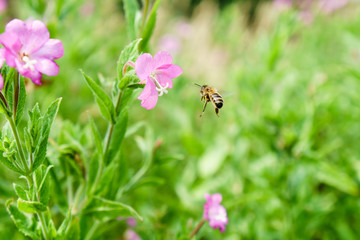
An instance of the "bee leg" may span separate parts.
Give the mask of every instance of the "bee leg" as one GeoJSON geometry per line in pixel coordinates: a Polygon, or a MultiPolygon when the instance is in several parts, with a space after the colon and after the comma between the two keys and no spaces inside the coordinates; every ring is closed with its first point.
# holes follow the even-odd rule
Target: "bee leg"
{"type": "Polygon", "coordinates": [[[218,112],[219,114],[219,109],[217,108],[215,108],[215,112],[218,117],[219,117],[218,112]]]}
{"type": "Polygon", "coordinates": [[[202,112],[200,116],[201,117],[202,117],[206,108],[208,101],[206,101],[202,112]]]}

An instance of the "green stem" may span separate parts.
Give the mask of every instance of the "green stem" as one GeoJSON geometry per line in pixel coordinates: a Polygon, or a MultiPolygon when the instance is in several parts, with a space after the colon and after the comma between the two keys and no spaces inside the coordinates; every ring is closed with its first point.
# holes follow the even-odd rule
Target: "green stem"
{"type": "MultiPolygon", "coordinates": [[[[103,155],[103,160],[101,161],[100,162],[99,170],[96,177],[92,190],[92,192],[94,192],[99,182],[105,165],[107,164],[108,160],[108,154],[111,141],[113,134],[113,132],[115,125],[114,123],[110,123],[109,129],[108,131],[106,143],[103,155]]],[[[122,95],[122,91],[120,90],[117,100],[115,108],[116,110],[116,114],[119,114],[121,99],[122,95]]]]}
{"type": "Polygon", "coordinates": [[[193,231],[189,236],[189,240],[190,239],[196,235],[206,221],[205,219],[202,219],[193,231]]]}
{"type": "Polygon", "coordinates": [[[145,0],[145,4],[143,17],[141,26],[141,30],[140,32],[142,35],[142,31],[143,31],[146,19],[149,5],[149,0],[145,0]]]}
{"type": "Polygon", "coordinates": [[[47,226],[45,220],[44,215],[41,211],[40,213],[37,213],[38,218],[39,217],[41,225],[42,231],[44,235],[45,240],[50,239],[48,232],[47,226]]]}
{"type": "Polygon", "coordinates": [[[99,220],[98,222],[97,220],[92,226],[90,230],[87,235],[86,234],[85,240],[90,240],[96,231],[100,224],[99,220]]]}
{"type": "Polygon", "coordinates": [[[6,115],[6,117],[10,124],[15,140],[17,147],[19,152],[20,158],[21,161],[24,166],[27,175],[30,171],[29,168],[27,164],[24,152],[22,148],[18,132],[16,125],[14,121],[10,116],[6,115]]]}

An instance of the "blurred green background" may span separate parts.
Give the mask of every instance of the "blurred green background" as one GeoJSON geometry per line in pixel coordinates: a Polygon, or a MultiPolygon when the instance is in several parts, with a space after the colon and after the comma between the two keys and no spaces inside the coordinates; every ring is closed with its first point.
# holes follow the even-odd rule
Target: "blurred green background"
{"type": "MultiPolygon", "coordinates": [[[[138,186],[123,194],[122,201],[134,207],[145,220],[133,229],[144,239],[175,239],[188,235],[203,216],[204,193],[222,193],[229,220],[226,231],[222,234],[206,225],[199,231],[198,239],[360,239],[360,209],[359,188],[360,178],[360,107],[360,3],[352,0],[344,7],[330,13],[323,12],[316,4],[307,10],[313,15],[310,22],[302,20],[301,7],[288,8],[276,5],[271,1],[163,1],[160,6],[154,35],[150,42],[150,50],[153,55],[159,50],[166,50],[172,53],[175,64],[180,65],[184,71],[167,95],[160,97],[156,108],[150,111],[140,107],[140,100],[134,99],[129,109],[129,131],[123,146],[123,163],[128,173],[120,178],[124,185],[143,164],[143,158],[138,146],[143,136],[147,145],[156,146],[151,166],[138,186]],[[215,115],[213,107],[209,104],[203,118],[199,118],[203,105],[200,101],[199,88],[193,83],[213,85],[224,95],[224,106],[220,111],[219,118],[215,115]]],[[[106,121],[102,119],[92,94],[83,80],[79,69],[83,69],[87,74],[104,82],[110,91],[116,77],[116,62],[121,50],[129,43],[121,1],[111,0],[104,1],[96,0],[29,1],[11,0],[7,9],[1,14],[2,30],[11,18],[26,19],[32,17],[46,22],[53,38],[63,40],[65,56],[56,62],[60,65],[60,74],[55,77],[44,76],[43,85],[39,87],[29,82],[27,86],[29,108],[37,101],[44,110],[56,97],[64,97],[52,133],[53,142],[77,146],[90,155],[95,149],[93,142],[83,145],[82,138],[90,133],[88,114],[94,117],[102,133],[106,132],[106,121]]],[[[11,182],[20,180],[1,165],[0,173],[0,232],[3,239],[25,239],[17,231],[4,207],[5,200],[16,197],[11,182]]],[[[125,226],[124,221],[114,221],[103,229],[104,235],[96,239],[121,239],[125,226]]],[[[55,167],[59,165],[58,154],[53,144],[50,148],[49,160],[55,167]]],[[[53,212],[60,212],[55,202],[53,212]]],[[[59,213],[58,224],[64,217],[59,213]]]]}

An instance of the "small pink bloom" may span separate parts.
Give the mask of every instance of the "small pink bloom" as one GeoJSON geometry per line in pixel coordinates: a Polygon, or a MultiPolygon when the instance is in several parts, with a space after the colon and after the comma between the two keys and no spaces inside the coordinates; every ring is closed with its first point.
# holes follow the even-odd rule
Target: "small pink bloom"
{"type": "Polygon", "coordinates": [[[313,13],[308,10],[304,10],[304,11],[299,12],[299,18],[304,24],[308,25],[312,23],[314,19],[314,17],[313,13]]]}
{"type": "Polygon", "coordinates": [[[15,67],[20,74],[31,79],[36,84],[41,85],[41,73],[51,76],[57,75],[59,71],[59,66],[53,61],[63,56],[64,51],[63,46],[61,41],[57,39],[50,39],[50,34],[45,24],[38,20],[32,21],[32,20],[25,22],[18,19],[14,19],[7,24],[4,33],[0,35],[0,42],[5,48],[5,55],[6,63],[11,67],[15,67]]]}
{"type": "Polygon", "coordinates": [[[1,13],[7,10],[8,6],[8,4],[7,0],[0,0],[0,13],[1,13]]]}
{"type": "Polygon", "coordinates": [[[159,49],[164,50],[171,53],[173,55],[177,55],[179,52],[181,48],[181,44],[179,40],[176,36],[169,34],[162,36],[159,41],[158,46],[159,49]]]}
{"type": "Polygon", "coordinates": [[[348,0],[320,0],[319,3],[321,10],[326,13],[329,14],[345,6],[348,2],[348,0]]]}
{"type": "Polygon", "coordinates": [[[172,79],[177,77],[183,72],[180,66],[172,64],[173,60],[171,55],[168,52],[160,51],[152,58],[151,54],[145,53],[139,56],[135,64],[135,71],[137,75],[141,81],[140,84],[146,84],[144,89],[141,93],[138,99],[142,100],[141,102],[141,106],[148,110],[154,108],[157,102],[158,97],[168,93],[167,89],[173,87],[172,79]]]}
{"type": "Polygon", "coordinates": [[[130,227],[135,227],[137,223],[136,218],[132,217],[128,217],[126,220],[127,225],[130,227]]]}
{"type": "MultiPolygon", "coordinates": [[[[5,60],[5,50],[6,49],[2,48],[0,50],[0,69],[1,69],[5,60]]],[[[0,73],[0,90],[2,90],[4,86],[4,81],[2,76],[0,73]]]]}
{"type": "Polygon", "coordinates": [[[288,8],[292,7],[292,0],[274,0],[273,2],[274,6],[282,9],[283,8],[288,8]]]}
{"type": "Polygon", "coordinates": [[[133,230],[131,229],[127,229],[124,234],[124,239],[127,240],[141,240],[141,239],[137,233],[133,230]]]}
{"type": "Polygon", "coordinates": [[[205,195],[206,202],[204,205],[204,212],[203,217],[204,219],[209,221],[209,225],[214,229],[215,229],[219,228],[220,232],[224,232],[225,230],[225,225],[228,224],[228,221],[226,209],[220,204],[222,200],[222,195],[218,193],[212,195],[206,194],[205,195]]]}

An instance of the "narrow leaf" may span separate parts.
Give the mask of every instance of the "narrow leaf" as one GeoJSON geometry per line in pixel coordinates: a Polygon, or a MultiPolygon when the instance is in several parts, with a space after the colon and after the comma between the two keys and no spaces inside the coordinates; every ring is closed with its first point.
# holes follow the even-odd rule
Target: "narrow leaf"
{"type": "MultiPolygon", "coordinates": [[[[49,202],[50,192],[50,178],[48,177],[49,175],[50,170],[53,166],[54,165],[49,165],[51,166],[48,166],[44,174],[43,175],[41,183],[38,188],[39,196],[41,204],[42,203],[46,206],[47,206],[49,202]]],[[[43,164],[42,166],[44,166],[43,164]]]]}
{"type": "Polygon", "coordinates": [[[8,168],[13,171],[19,173],[19,174],[24,175],[25,172],[17,167],[16,167],[12,161],[5,157],[3,155],[4,152],[2,151],[0,151],[0,162],[8,168]]]}
{"type": "Polygon", "coordinates": [[[16,114],[16,121],[15,119],[16,124],[18,124],[23,114],[24,109],[26,101],[26,92],[24,80],[22,77],[20,80],[19,95],[19,97],[16,114]]]}
{"type": "MultiPolygon", "coordinates": [[[[109,113],[105,115],[107,116],[111,116],[111,122],[115,123],[115,109],[113,103],[111,99],[99,85],[92,79],[83,72],[82,72],[84,79],[88,86],[96,97],[98,102],[99,103],[100,101],[101,105],[99,104],[99,106],[101,111],[105,110],[109,113]],[[103,110],[101,109],[102,107],[103,109],[103,110]]],[[[108,119],[108,117],[105,118],[108,119]]]]}
{"type": "Polygon", "coordinates": [[[117,81],[119,82],[123,77],[123,68],[125,64],[129,61],[130,61],[134,62],[137,58],[139,54],[138,47],[141,40],[142,39],[136,39],[125,47],[121,52],[117,63],[117,81]]]}
{"type": "MultiPolygon", "coordinates": [[[[142,33],[141,38],[144,39],[140,42],[139,49],[140,52],[144,51],[153,33],[155,26],[156,22],[157,10],[161,1],[162,0],[156,0],[156,2],[155,2],[149,17],[145,26],[142,33]]],[[[144,17],[146,17],[145,15],[144,17]]]]}
{"type": "Polygon", "coordinates": [[[24,200],[28,200],[27,194],[26,193],[24,189],[20,186],[14,183],[13,182],[13,186],[16,193],[18,197],[24,200]]]}
{"type": "Polygon", "coordinates": [[[36,224],[37,223],[33,222],[32,218],[26,215],[19,211],[19,209],[14,205],[12,205],[12,200],[7,200],[6,205],[7,210],[16,226],[24,235],[36,240],[41,238],[40,237],[36,232],[36,224]]]}
{"type": "Polygon", "coordinates": [[[110,144],[109,151],[108,159],[104,160],[108,162],[112,160],[116,155],[119,152],[121,144],[124,138],[126,132],[128,120],[128,113],[127,109],[124,109],[120,114],[114,127],[113,134],[113,136],[110,144]]]}
{"type": "Polygon", "coordinates": [[[41,211],[45,211],[47,210],[46,206],[39,202],[29,201],[27,201],[20,199],[17,200],[18,208],[19,210],[28,213],[35,213],[41,211]]]}
{"type": "Polygon", "coordinates": [[[101,138],[100,133],[92,117],[89,115],[90,124],[92,132],[95,141],[96,149],[97,147],[97,152],[102,156],[103,152],[102,154],[103,149],[102,142],[101,138]]]}
{"type": "Polygon", "coordinates": [[[72,217],[71,212],[72,208],[69,208],[69,209],[65,218],[59,228],[57,232],[57,238],[55,239],[65,239],[65,235],[66,231],[68,228],[72,217]]]}
{"type": "Polygon", "coordinates": [[[39,141],[41,141],[40,142],[35,152],[34,162],[32,167],[32,171],[35,171],[42,163],[46,155],[48,140],[50,132],[51,127],[54,120],[58,111],[62,98],[59,98],[53,102],[52,103],[47,110],[47,111],[42,122],[42,135],[39,141]]]}
{"type": "Polygon", "coordinates": [[[119,216],[128,217],[128,216],[132,216],[136,217],[141,221],[143,221],[142,217],[131,207],[128,205],[119,202],[113,201],[98,197],[94,197],[90,203],[86,206],[82,213],[85,214],[90,214],[95,216],[96,217],[101,219],[106,218],[115,218],[119,216]]]}
{"type": "Polygon", "coordinates": [[[137,1],[131,0],[124,0],[123,2],[124,6],[127,28],[130,40],[134,40],[136,37],[136,31],[135,22],[136,12],[138,11],[139,7],[137,1]]]}

